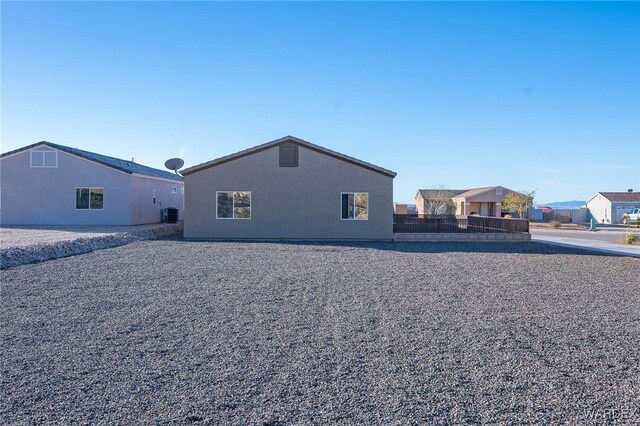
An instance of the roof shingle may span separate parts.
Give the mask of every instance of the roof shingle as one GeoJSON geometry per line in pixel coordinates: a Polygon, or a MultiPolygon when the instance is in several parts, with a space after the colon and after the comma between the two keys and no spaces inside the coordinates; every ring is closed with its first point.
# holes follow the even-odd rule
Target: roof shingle
{"type": "Polygon", "coordinates": [[[611,201],[620,202],[640,202],[640,192],[599,192],[601,195],[611,201]]]}

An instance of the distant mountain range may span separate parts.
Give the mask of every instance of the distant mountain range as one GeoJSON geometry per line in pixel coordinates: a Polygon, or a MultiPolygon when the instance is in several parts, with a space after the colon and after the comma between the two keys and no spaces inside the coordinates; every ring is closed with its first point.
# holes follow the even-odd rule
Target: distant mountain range
{"type": "Polygon", "coordinates": [[[546,203],[535,203],[535,206],[544,206],[549,207],[553,209],[578,209],[586,204],[586,201],[572,200],[574,201],[565,201],[546,203]]]}

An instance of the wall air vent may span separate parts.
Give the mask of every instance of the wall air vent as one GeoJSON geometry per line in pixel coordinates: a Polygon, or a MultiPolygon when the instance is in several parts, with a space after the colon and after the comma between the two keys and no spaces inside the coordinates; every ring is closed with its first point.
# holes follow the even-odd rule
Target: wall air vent
{"type": "Polygon", "coordinates": [[[279,145],[279,167],[298,167],[298,145],[293,143],[283,143],[279,145]]]}

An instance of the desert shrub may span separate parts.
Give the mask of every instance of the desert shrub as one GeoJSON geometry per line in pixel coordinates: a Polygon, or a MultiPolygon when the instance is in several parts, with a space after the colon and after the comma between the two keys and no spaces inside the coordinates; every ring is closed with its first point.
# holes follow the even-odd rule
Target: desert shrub
{"type": "Polygon", "coordinates": [[[627,232],[627,233],[624,238],[624,243],[629,245],[633,245],[634,244],[640,240],[640,236],[638,233],[632,232],[627,232]]]}
{"type": "Polygon", "coordinates": [[[550,226],[555,229],[559,229],[561,227],[561,223],[558,221],[555,220],[550,222],[550,226]]]}

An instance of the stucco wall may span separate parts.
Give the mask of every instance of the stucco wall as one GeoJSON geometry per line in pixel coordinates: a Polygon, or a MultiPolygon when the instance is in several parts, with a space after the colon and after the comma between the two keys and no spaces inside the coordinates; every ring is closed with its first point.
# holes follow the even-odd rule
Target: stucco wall
{"type": "Polygon", "coordinates": [[[186,238],[273,239],[287,238],[299,239],[392,239],[393,189],[393,178],[299,146],[299,167],[279,167],[279,149],[275,147],[185,176],[185,215],[184,234],[186,238]],[[248,191],[252,192],[251,219],[216,219],[216,191],[248,191]],[[341,192],[369,192],[368,220],[341,220],[341,192]]]}
{"type": "Polygon", "coordinates": [[[424,215],[425,213],[425,202],[424,198],[421,193],[418,192],[415,199],[416,205],[416,213],[420,215],[424,215]]]}
{"type": "Polygon", "coordinates": [[[30,168],[30,150],[3,158],[0,162],[1,205],[0,210],[0,223],[4,225],[129,225],[130,218],[129,209],[129,194],[131,177],[125,173],[58,151],[58,168],[30,168]],[[76,210],[76,187],[97,187],[104,188],[104,208],[100,210],[76,210]]]}
{"type": "Polygon", "coordinates": [[[588,222],[589,220],[588,209],[586,208],[580,208],[578,209],[572,209],[572,222],[575,223],[581,223],[588,222]]]}
{"type": "Polygon", "coordinates": [[[587,206],[590,216],[595,219],[597,223],[611,223],[611,205],[610,201],[598,193],[594,198],[588,201],[587,206]]]}
{"type": "Polygon", "coordinates": [[[502,189],[502,193],[497,195],[496,189],[492,188],[492,189],[466,198],[466,202],[484,202],[482,203],[491,202],[495,203],[498,202],[502,202],[508,193],[510,191],[505,188],[498,187],[502,189]]]}
{"type": "Polygon", "coordinates": [[[147,178],[142,176],[136,176],[132,178],[131,203],[132,207],[131,214],[131,223],[135,225],[139,224],[156,223],[161,221],[161,213],[164,208],[171,207],[179,209],[179,220],[183,220],[183,190],[184,184],[181,182],[167,181],[147,178]],[[156,205],[153,204],[153,191],[156,190],[156,205]],[[176,187],[177,193],[172,193],[172,187],[176,187]]]}

